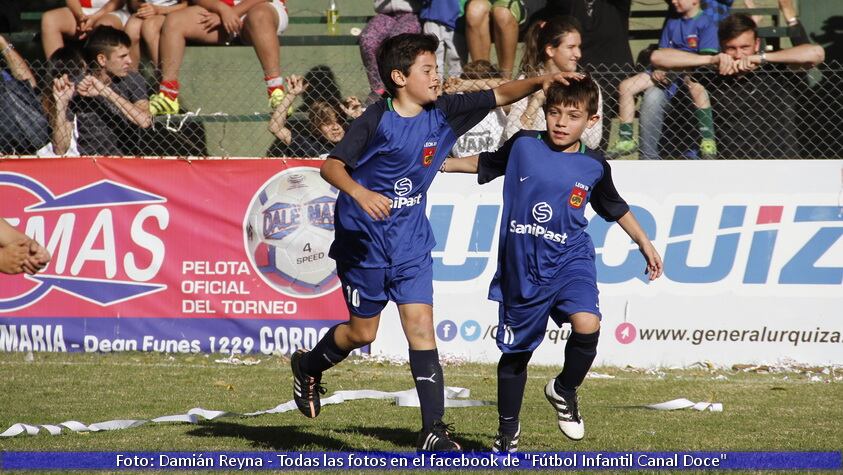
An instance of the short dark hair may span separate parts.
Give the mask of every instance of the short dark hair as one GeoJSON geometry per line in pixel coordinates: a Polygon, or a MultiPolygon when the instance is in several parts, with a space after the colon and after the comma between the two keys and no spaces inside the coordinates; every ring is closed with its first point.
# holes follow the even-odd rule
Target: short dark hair
{"type": "Polygon", "coordinates": [[[718,26],[718,38],[721,44],[731,40],[739,36],[748,31],[752,31],[757,38],[757,26],[753,19],[749,16],[744,14],[731,14],[722,20],[718,26]]]}
{"type": "Polygon", "coordinates": [[[559,82],[554,82],[548,89],[546,93],[545,110],[549,107],[555,105],[572,106],[577,107],[584,106],[587,112],[590,116],[597,113],[599,97],[599,88],[590,75],[586,74],[583,79],[577,80],[569,80],[569,86],[559,82]]]}
{"type": "Polygon", "coordinates": [[[404,33],[387,39],[380,45],[377,56],[377,63],[380,77],[389,95],[395,97],[397,90],[397,85],[391,80],[391,72],[396,69],[405,75],[409,74],[411,66],[419,55],[425,52],[435,53],[440,41],[433,34],[404,33]]]}
{"type": "Polygon", "coordinates": [[[131,39],[124,31],[108,26],[97,26],[89,35],[83,49],[85,58],[90,64],[95,65],[97,56],[100,54],[110,55],[113,50],[119,46],[123,46],[129,48],[131,45],[131,39]]]}
{"type": "Polygon", "coordinates": [[[70,80],[75,82],[80,80],[86,72],[86,63],[81,53],[75,45],[66,45],[56,50],[49,58],[48,63],[48,77],[50,80],[58,78],[67,73],[70,80]]]}

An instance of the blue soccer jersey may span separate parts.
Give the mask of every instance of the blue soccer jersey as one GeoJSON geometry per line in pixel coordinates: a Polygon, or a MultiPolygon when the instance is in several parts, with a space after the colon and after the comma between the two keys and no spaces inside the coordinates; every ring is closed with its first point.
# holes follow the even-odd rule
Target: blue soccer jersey
{"type": "Polygon", "coordinates": [[[671,48],[693,53],[712,54],[718,53],[719,49],[717,24],[712,17],[700,11],[697,15],[691,18],[672,18],[667,20],[664,25],[659,43],[659,48],[671,48]]]}
{"type": "MultiPolygon", "coordinates": [[[[597,152],[581,148],[578,152],[568,153],[553,149],[544,133],[536,131],[521,131],[508,140],[498,151],[480,154],[478,181],[484,183],[505,174],[503,193],[504,204],[499,235],[498,270],[490,287],[489,298],[511,306],[528,306],[537,301],[549,301],[559,293],[560,287],[573,276],[563,275],[571,270],[568,262],[590,257],[593,264],[593,244],[585,229],[588,223],[585,217],[585,206],[588,202],[598,214],[609,221],[617,220],[629,211],[628,205],[619,195],[613,183],[608,162],[597,152]]],[[[592,271],[581,276],[592,282],[595,278],[592,271]]]]}
{"type": "Polygon", "coordinates": [[[343,139],[329,155],[345,163],[349,170],[352,178],[367,189],[384,195],[392,200],[391,216],[384,221],[374,221],[347,193],[338,193],[335,215],[335,239],[328,254],[336,261],[359,267],[380,268],[402,264],[429,253],[436,243],[426,214],[426,192],[458,137],[480,122],[497,105],[493,90],[486,90],[469,94],[443,95],[414,117],[403,117],[394,111],[390,100],[381,101],[367,108],[365,112],[354,121],[343,139]]]}

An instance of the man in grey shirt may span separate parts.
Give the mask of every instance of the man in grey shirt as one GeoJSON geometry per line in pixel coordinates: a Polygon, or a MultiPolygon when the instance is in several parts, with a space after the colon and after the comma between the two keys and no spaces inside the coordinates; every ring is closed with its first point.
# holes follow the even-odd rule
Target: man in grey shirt
{"type": "Polygon", "coordinates": [[[129,56],[130,39],[125,32],[106,26],[100,26],[92,32],[84,47],[84,55],[90,70],[76,85],[65,75],[53,81],[53,94],[56,109],[52,115],[52,143],[56,155],[65,155],[72,143],[74,116],[77,122],[78,137],[77,142],[79,155],[109,155],[116,156],[130,154],[136,147],[141,130],[152,126],[152,118],[149,110],[145,80],[136,72],[130,72],[131,60],[129,56]]]}

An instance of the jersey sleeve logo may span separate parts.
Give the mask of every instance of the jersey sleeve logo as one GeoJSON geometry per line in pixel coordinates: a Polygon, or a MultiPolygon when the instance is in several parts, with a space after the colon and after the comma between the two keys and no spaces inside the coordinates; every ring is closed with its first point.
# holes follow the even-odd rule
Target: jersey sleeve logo
{"type": "Polygon", "coordinates": [[[422,155],[422,163],[424,167],[428,167],[432,164],[436,151],[437,142],[425,142],[422,155]]]}
{"type": "Polygon", "coordinates": [[[571,192],[569,199],[569,205],[575,208],[581,208],[586,198],[587,192],[579,187],[574,187],[571,192]]]}

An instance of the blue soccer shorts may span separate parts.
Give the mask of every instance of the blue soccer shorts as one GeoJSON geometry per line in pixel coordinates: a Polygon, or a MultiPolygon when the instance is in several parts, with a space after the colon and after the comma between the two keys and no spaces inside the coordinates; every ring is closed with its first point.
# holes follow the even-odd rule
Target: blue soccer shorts
{"type": "Polygon", "coordinates": [[[503,302],[499,306],[499,320],[496,338],[497,345],[503,353],[534,351],[542,341],[545,335],[549,318],[553,319],[557,326],[569,321],[570,316],[579,312],[588,312],[602,318],[599,308],[598,289],[596,283],[596,270],[593,259],[577,259],[569,264],[561,273],[563,277],[554,282],[554,291],[543,293],[542,297],[532,300],[529,305],[511,306],[503,302]]]}
{"type": "Polygon", "coordinates": [[[433,305],[433,276],[431,255],[428,253],[420,257],[404,263],[385,268],[364,268],[337,262],[337,269],[347,307],[351,315],[362,317],[373,317],[379,315],[390,299],[399,305],[416,303],[433,305]]]}

